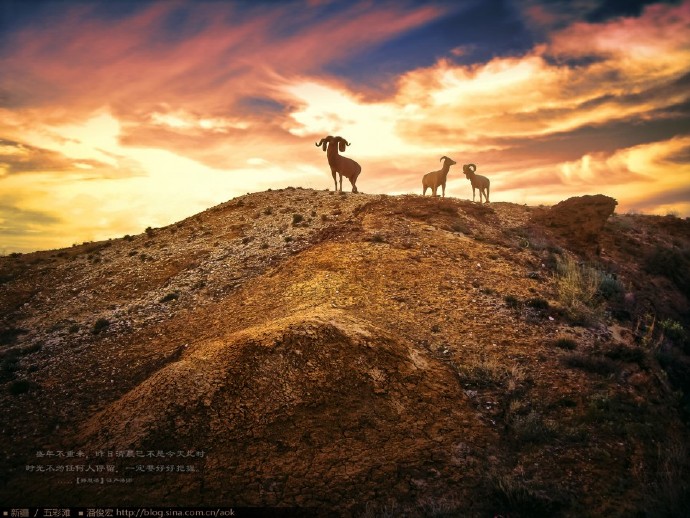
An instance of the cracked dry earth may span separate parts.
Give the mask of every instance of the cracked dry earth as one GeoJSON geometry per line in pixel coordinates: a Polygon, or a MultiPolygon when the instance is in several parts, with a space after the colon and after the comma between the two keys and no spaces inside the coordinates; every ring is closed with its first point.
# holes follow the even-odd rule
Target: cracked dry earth
{"type": "Polygon", "coordinates": [[[585,354],[608,349],[635,350],[633,322],[608,322],[609,326],[577,327],[566,321],[558,305],[548,247],[530,246],[530,241],[551,239],[548,229],[533,227],[530,207],[499,203],[483,206],[460,200],[338,193],[289,188],[236,198],[174,225],[115,240],[2,259],[0,296],[4,335],[5,366],[2,398],[0,503],[15,505],[184,505],[295,506],[351,515],[524,516],[620,516],[648,509],[661,439],[688,436],[674,394],[656,364],[617,358],[614,370],[605,374],[566,367],[555,339],[567,337],[585,354]],[[506,304],[507,297],[520,301],[546,299],[548,306],[506,304]],[[85,474],[86,466],[106,471],[85,474]]]}

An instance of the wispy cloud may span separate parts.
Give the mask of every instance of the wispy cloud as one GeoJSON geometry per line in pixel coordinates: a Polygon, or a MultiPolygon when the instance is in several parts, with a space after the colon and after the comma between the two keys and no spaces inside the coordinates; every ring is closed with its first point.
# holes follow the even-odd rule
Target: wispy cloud
{"type": "MultiPolygon", "coordinates": [[[[328,134],[341,134],[353,143],[347,152],[364,166],[358,185],[363,192],[418,192],[421,175],[436,168],[440,155],[453,156],[459,164],[473,162],[492,179],[492,200],[552,203],[571,195],[601,191],[619,198],[619,207],[690,211],[690,201],[664,192],[687,192],[690,103],[690,3],[637,5],[633,11],[604,12],[600,0],[585,0],[564,5],[538,1],[501,5],[515,36],[531,31],[536,42],[479,62],[462,60],[486,54],[486,41],[451,43],[440,53],[445,15],[452,12],[454,24],[477,12],[479,3],[470,0],[459,9],[454,3],[291,2],[255,5],[242,2],[143,2],[114,16],[99,2],[74,3],[5,34],[0,52],[0,187],[16,193],[11,206],[29,216],[49,206],[72,241],[139,231],[147,226],[168,223],[238,194],[284,184],[322,187],[331,186],[324,155],[313,142],[328,134]],[[381,60],[395,48],[410,49],[409,33],[431,38],[414,42],[418,55],[429,42],[429,64],[406,70],[391,79],[391,67],[369,65],[367,78],[346,72],[373,52],[381,60]],[[98,215],[87,229],[81,224],[86,210],[98,215]],[[420,30],[434,24],[434,34],[420,30]]],[[[470,188],[458,171],[450,176],[450,194],[466,198],[470,188]]]]}

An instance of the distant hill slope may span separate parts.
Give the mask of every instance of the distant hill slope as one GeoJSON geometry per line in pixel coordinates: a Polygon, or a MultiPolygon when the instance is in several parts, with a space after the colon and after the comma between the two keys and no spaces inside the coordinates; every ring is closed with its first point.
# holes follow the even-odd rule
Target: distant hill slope
{"type": "Polygon", "coordinates": [[[0,258],[0,400],[2,411],[0,505],[200,505],[297,506],[368,515],[585,516],[682,513],[688,503],[687,411],[688,377],[688,266],[690,262],[690,222],[671,217],[605,216],[584,238],[546,209],[499,203],[484,206],[449,198],[347,194],[290,188],[243,196],[170,226],[136,236],[53,251],[0,258]]]}

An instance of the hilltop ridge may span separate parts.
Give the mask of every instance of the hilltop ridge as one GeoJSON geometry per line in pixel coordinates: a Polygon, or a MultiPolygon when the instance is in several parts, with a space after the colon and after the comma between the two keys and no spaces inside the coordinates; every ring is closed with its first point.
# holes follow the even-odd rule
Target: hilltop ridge
{"type": "MultiPolygon", "coordinates": [[[[603,214],[600,225],[580,236],[549,209],[504,203],[482,205],[451,198],[350,194],[290,188],[241,196],[172,225],[123,238],[55,250],[0,258],[0,373],[2,413],[0,503],[14,505],[50,504],[57,489],[67,505],[205,505],[300,506],[359,514],[434,515],[588,516],[662,512],[674,516],[688,501],[687,412],[690,222],[678,218],[603,214]],[[104,465],[101,477],[81,476],[69,466],[104,465]],[[47,452],[81,451],[90,458],[45,456],[47,452]],[[589,297],[574,290],[588,279],[597,284],[589,297]]],[[[580,201],[577,216],[587,212],[591,200],[580,201]]]]}

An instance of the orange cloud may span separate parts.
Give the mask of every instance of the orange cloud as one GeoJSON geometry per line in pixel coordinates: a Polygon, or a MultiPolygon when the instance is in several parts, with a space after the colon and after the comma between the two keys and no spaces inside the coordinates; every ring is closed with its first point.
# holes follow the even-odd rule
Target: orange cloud
{"type": "MultiPolygon", "coordinates": [[[[296,12],[294,3],[277,5],[266,10],[242,10],[230,3],[203,3],[188,13],[194,32],[181,38],[161,30],[178,3],[154,2],[133,15],[116,21],[95,18],[87,3],[70,9],[63,19],[40,32],[29,28],[11,38],[13,52],[0,52],[0,139],[0,190],[13,193],[7,214],[44,215],[42,239],[59,229],[64,243],[141,231],[145,226],[169,223],[238,194],[287,184],[323,188],[332,185],[324,154],[313,143],[327,134],[343,134],[353,145],[345,152],[364,166],[358,185],[363,192],[418,193],[421,175],[437,168],[440,155],[452,156],[458,163],[449,175],[449,195],[469,197],[469,185],[461,173],[461,164],[473,162],[492,179],[492,200],[550,204],[572,195],[601,192],[618,197],[620,207],[642,207],[652,211],[690,210],[690,203],[663,195],[669,192],[688,192],[687,160],[674,160],[690,147],[687,137],[688,73],[690,66],[690,4],[649,6],[640,17],[615,19],[603,24],[576,23],[557,31],[523,55],[496,57],[485,63],[457,65],[466,48],[453,46],[431,66],[409,70],[398,77],[395,86],[376,96],[326,71],[331,65],[439,17],[444,11],[434,6],[411,8],[355,2],[338,18],[310,19],[310,10],[296,12]]],[[[532,16],[552,24],[554,15],[532,8],[532,16]]],[[[24,234],[19,248],[30,241],[24,234]]]]}

